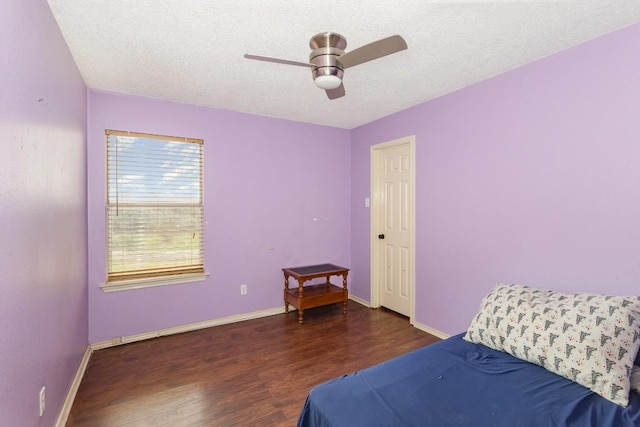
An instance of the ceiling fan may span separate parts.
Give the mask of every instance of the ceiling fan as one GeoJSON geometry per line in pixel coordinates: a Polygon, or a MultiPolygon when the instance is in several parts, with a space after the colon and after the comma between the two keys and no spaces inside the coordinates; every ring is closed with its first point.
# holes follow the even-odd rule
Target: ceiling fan
{"type": "Polygon", "coordinates": [[[345,69],[398,52],[407,49],[407,44],[401,36],[395,35],[375,41],[345,53],[344,50],[347,45],[346,39],[340,34],[330,32],[318,33],[311,38],[309,44],[312,51],[309,56],[309,62],[307,63],[255,55],[245,54],[244,58],[311,68],[314,81],[317,87],[325,90],[329,99],[336,99],[345,95],[345,90],[342,81],[343,73],[345,69]]]}

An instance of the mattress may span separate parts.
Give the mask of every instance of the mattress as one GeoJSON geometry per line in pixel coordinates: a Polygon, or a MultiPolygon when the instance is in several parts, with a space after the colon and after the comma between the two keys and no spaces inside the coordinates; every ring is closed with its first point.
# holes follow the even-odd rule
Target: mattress
{"type": "Polygon", "coordinates": [[[586,388],[536,365],[481,345],[464,341],[461,334],[401,356],[381,364],[318,385],[310,391],[298,420],[298,427],[417,426],[443,427],[448,426],[498,427],[537,426],[544,427],[559,426],[640,427],[640,396],[632,391],[628,407],[624,408],[609,401],[586,388]]]}

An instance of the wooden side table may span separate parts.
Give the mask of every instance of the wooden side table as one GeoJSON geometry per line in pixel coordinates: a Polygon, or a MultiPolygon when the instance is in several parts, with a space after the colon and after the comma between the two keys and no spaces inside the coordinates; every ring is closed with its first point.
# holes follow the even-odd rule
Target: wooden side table
{"type": "Polygon", "coordinates": [[[347,313],[348,296],[347,283],[347,278],[349,269],[332,264],[321,264],[315,265],[282,269],[284,274],[284,295],[285,313],[289,313],[289,304],[298,309],[298,323],[302,324],[305,309],[343,302],[343,314],[347,313]],[[325,277],[327,282],[319,284],[304,286],[305,281],[321,277],[325,277]],[[342,287],[331,284],[330,279],[331,276],[342,276],[342,287]],[[298,282],[298,288],[289,288],[289,280],[290,276],[298,282]]]}

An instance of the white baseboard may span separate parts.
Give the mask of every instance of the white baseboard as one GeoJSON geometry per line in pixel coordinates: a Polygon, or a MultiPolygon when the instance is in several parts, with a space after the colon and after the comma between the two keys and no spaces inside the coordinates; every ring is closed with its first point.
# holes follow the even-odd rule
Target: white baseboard
{"type": "Polygon", "coordinates": [[[368,308],[371,308],[370,303],[367,301],[359,297],[350,294],[349,297],[349,299],[354,301],[368,308]]]}
{"type": "MultiPolygon", "coordinates": [[[[417,322],[411,324],[416,328],[435,336],[441,339],[446,339],[450,337],[450,335],[438,330],[417,322]]],[[[350,294],[348,298],[368,308],[371,308],[370,302],[356,296],[350,294]]]]}
{"type": "MultiPolygon", "coordinates": [[[[237,315],[228,316],[223,318],[214,319],[165,329],[149,332],[129,336],[117,337],[113,339],[90,344],[91,350],[98,350],[125,344],[164,336],[193,331],[210,327],[275,315],[285,313],[284,307],[279,307],[270,309],[237,315]]],[[[350,295],[350,299],[366,307],[371,308],[368,302],[356,296],[350,295]]],[[[289,311],[296,311],[296,308],[290,305],[289,311]]]]}
{"type": "Polygon", "coordinates": [[[413,324],[414,327],[442,339],[446,339],[450,337],[451,335],[417,322],[413,324]]]}
{"type": "MultiPolygon", "coordinates": [[[[206,328],[216,326],[248,320],[280,314],[284,313],[284,307],[280,307],[270,309],[204,321],[155,331],[128,336],[118,337],[112,339],[90,344],[91,350],[98,350],[134,342],[170,335],[192,331],[206,328]]],[[[348,295],[350,299],[370,309],[370,302],[352,295],[348,295]]],[[[296,308],[290,305],[288,311],[296,311],[296,308]]]]}
{"type": "Polygon", "coordinates": [[[91,347],[87,346],[70,387],[65,399],[56,423],[56,427],[64,427],[66,424],[74,401],[81,382],[89,362],[92,351],[91,347]]]}
{"type": "MultiPolygon", "coordinates": [[[[117,337],[110,340],[90,344],[91,350],[97,350],[158,337],[193,331],[210,327],[270,316],[284,313],[284,307],[279,307],[260,311],[236,315],[189,324],[155,331],[138,334],[129,336],[117,337]]],[[[292,311],[291,306],[289,311],[292,311]]]]}

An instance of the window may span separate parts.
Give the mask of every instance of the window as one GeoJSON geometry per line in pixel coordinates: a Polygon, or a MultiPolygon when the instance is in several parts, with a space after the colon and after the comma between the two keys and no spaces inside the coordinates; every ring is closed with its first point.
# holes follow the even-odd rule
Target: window
{"type": "Polygon", "coordinates": [[[103,287],[104,291],[134,288],[191,281],[204,279],[203,214],[203,140],[107,130],[107,200],[106,213],[107,235],[107,282],[103,287]]]}

